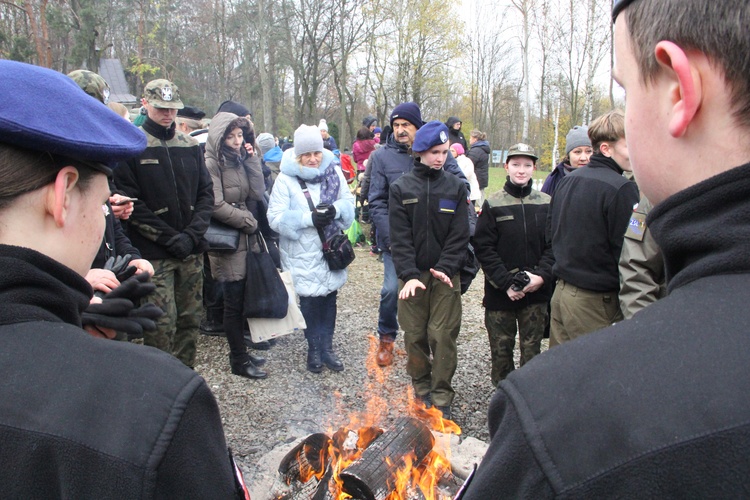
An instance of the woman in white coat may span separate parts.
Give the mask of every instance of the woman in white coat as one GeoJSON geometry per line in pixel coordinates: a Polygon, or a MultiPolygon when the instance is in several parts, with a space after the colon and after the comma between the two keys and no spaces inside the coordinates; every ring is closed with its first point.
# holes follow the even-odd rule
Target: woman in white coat
{"type": "Polygon", "coordinates": [[[280,248],[282,268],[291,272],[296,291],[300,298],[300,308],[307,325],[305,334],[308,344],[307,369],[314,373],[320,373],[324,365],[333,371],[341,371],[345,366],[333,351],[332,340],[335,327],[337,290],[345,284],[347,277],[347,270],[330,271],[324,258],[318,228],[322,229],[326,238],[350,226],[354,218],[354,197],[348,189],[346,181],[331,152],[324,149],[320,130],[314,126],[301,125],[294,133],[294,147],[285,151],[280,164],[280,173],[275,182],[267,211],[270,227],[280,234],[280,248]],[[300,181],[304,182],[315,209],[311,210],[300,181]]]}

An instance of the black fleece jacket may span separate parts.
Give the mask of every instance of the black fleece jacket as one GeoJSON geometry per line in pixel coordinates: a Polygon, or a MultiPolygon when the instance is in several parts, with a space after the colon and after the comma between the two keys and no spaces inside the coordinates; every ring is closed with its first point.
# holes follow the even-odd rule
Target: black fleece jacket
{"type": "Polygon", "coordinates": [[[95,338],[80,329],[81,315],[93,293],[88,283],[76,272],[31,249],[0,245],[0,342],[0,483],[5,498],[234,498],[234,480],[216,401],[202,378],[169,355],[149,347],[95,338]]]}
{"type": "Polygon", "coordinates": [[[416,159],[412,170],[402,176],[391,185],[389,203],[389,221],[391,237],[391,251],[394,265],[398,278],[404,281],[419,277],[420,273],[433,268],[453,277],[463,266],[466,258],[469,239],[468,205],[466,187],[459,178],[440,169],[431,169],[416,159]]]}
{"type": "Polygon", "coordinates": [[[186,233],[194,243],[192,254],[202,253],[208,248],[204,238],[213,210],[214,199],[212,181],[206,168],[199,144],[194,138],[175,130],[174,124],[167,129],[147,118],[142,127],[147,137],[147,147],[142,156],[120,163],[113,173],[117,187],[129,196],[137,198],[128,226],[128,235],[133,245],[139,249],[143,258],[151,260],[156,259],[172,258],[165,244],[178,233],[186,233]]]}
{"type": "Polygon", "coordinates": [[[545,303],[550,299],[553,288],[552,267],[554,260],[550,243],[546,236],[546,226],[550,199],[548,195],[532,189],[531,181],[525,186],[518,186],[507,180],[502,190],[490,196],[485,202],[477,222],[477,227],[473,240],[475,252],[485,274],[485,287],[484,306],[489,310],[513,310],[522,308],[535,303],[545,303]],[[520,271],[528,271],[544,278],[544,285],[535,292],[527,294],[522,300],[512,301],[507,295],[513,276],[520,271]]]}
{"type": "Polygon", "coordinates": [[[618,264],[626,229],[634,207],[639,199],[637,186],[622,175],[622,170],[613,159],[597,153],[592,156],[588,165],[577,169],[564,177],[560,182],[551,203],[550,218],[551,239],[555,262],[553,270],[556,277],[583,289],[599,292],[611,292],[619,290],[619,275],[618,264]]]}
{"type": "Polygon", "coordinates": [[[725,172],[678,193],[656,206],[648,217],[648,225],[663,252],[670,277],[670,294],[627,320],[542,353],[501,383],[490,404],[489,425],[492,442],[463,500],[501,498],[745,498],[750,490],[750,397],[750,375],[747,358],[747,326],[750,322],[750,209],[750,163],[725,172]]]}

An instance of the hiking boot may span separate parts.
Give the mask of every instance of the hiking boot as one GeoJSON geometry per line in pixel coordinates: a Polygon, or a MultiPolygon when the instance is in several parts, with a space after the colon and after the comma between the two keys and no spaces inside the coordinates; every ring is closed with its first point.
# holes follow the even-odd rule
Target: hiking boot
{"type": "Polygon", "coordinates": [[[450,405],[446,406],[437,406],[436,404],[435,408],[440,411],[442,412],[442,418],[446,420],[452,420],[452,416],[451,407],[450,405]]]}
{"type": "Polygon", "coordinates": [[[378,349],[376,357],[376,361],[378,365],[382,367],[389,366],[393,363],[393,356],[394,342],[380,340],[378,349]]]}
{"type": "Polygon", "coordinates": [[[426,393],[428,394],[422,395],[415,394],[415,404],[419,405],[420,404],[424,405],[425,408],[428,409],[432,407],[432,404],[431,397],[430,393],[426,393]]]}
{"type": "Polygon", "coordinates": [[[201,321],[199,326],[199,330],[201,334],[211,336],[225,336],[223,324],[219,322],[211,321],[205,319],[201,321]]]}
{"type": "Polygon", "coordinates": [[[321,357],[321,352],[318,348],[312,349],[312,348],[308,350],[307,361],[307,370],[313,373],[321,373],[323,370],[323,365],[321,357]]]}

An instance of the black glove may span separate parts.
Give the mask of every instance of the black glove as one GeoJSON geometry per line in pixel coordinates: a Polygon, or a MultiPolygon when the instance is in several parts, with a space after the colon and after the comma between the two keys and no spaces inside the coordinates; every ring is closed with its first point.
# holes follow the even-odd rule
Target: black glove
{"type": "Polygon", "coordinates": [[[194,248],[194,243],[192,239],[188,234],[183,233],[179,233],[174,236],[166,243],[167,249],[173,256],[179,259],[184,259],[190,255],[194,248]]]}
{"type": "Polygon", "coordinates": [[[319,203],[316,207],[316,211],[322,210],[326,210],[326,213],[330,218],[332,220],[335,218],[336,214],[336,210],[334,205],[332,205],[324,203],[319,203]]]}
{"type": "Polygon", "coordinates": [[[107,260],[104,266],[104,269],[111,270],[120,282],[124,281],[134,275],[137,270],[136,266],[130,266],[129,264],[132,259],[132,254],[126,254],[122,256],[111,257],[107,260]]]}
{"type": "Polygon", "coordinates": [[[321,229],[325,227],[332,222],[335,216],[335,209],[333,206],[321,203],[315,209],[312,213],[312,220],[313,224],[316,228],[321,229]]]}
{"type": "Polygon", "coordinates": [[[126,280],[103,298],[101,303],[90,304],[82,314],[82,324],[107,328],[126,333],[129,338],[143,337],[143,331],[152,331],[156,329],[155,319],[161,317],[164,313],[160,308],[152,304],[148,304],[138,307],[134,305],[138,300],[154,291],[156,286],[148,281],[150,277],[147,273],[142,273],[126,280]]]}

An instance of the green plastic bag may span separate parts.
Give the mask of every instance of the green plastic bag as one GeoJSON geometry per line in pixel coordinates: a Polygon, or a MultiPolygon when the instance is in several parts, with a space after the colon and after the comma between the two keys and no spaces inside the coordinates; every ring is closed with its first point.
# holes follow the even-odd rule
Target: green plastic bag
{"type": "Polygon", "coordinates": [[[365,237],[361,229],[360,223],[355,219],[349,228],[345,232],[351,244],[355,245],[359,242],[364,241],[365,237]]]}

